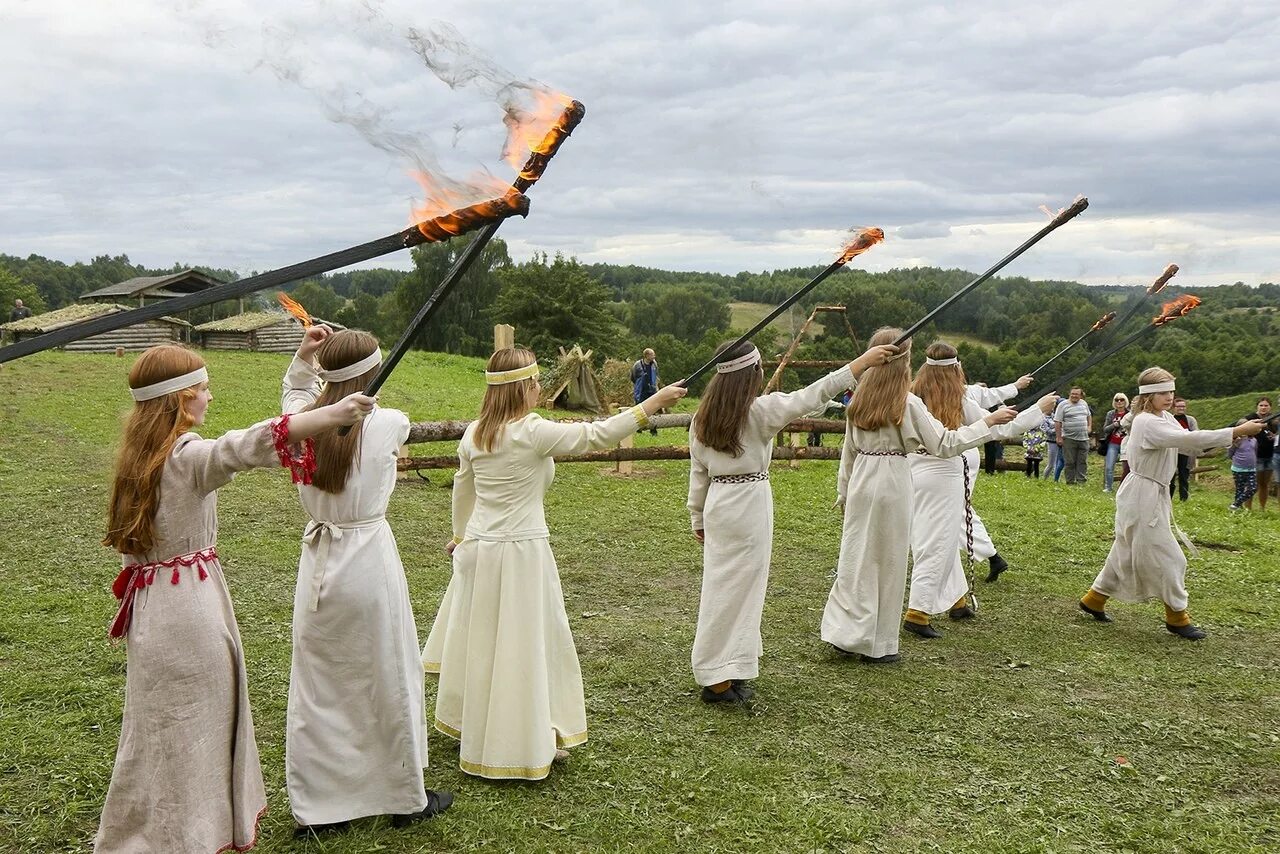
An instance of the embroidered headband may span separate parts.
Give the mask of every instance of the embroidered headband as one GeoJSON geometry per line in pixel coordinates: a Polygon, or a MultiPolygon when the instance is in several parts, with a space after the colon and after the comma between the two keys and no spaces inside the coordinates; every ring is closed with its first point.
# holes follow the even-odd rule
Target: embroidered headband
{"type": "Polygon", "coordinates": [[[1140,385],[1138,390],[1140,394],[1148,394],[1164,392],[1170,392],[1175,391],[1175,382],[1171,380],[1164,382],[1140,385]]]}
{"type": "Polygon", "coordinates": [[[512,383],[539,376],[541,371],[536,361],[529,365],[519,368],[506,371],[493,372],[485,371],[486,385],[500,385],[512,383]]]}
{"type": "Polygon", "coordinates": [[[751,352],[743,356],[733,359],[721,362],[716,364],[716,369],[717,373],[726,373],[733,372],[748,367],[759,364],[761,359],[758,349],[753,346],[751,352]]]}
{"type": "Polygon", "coordinates": [[[194,371],[156,383],[139,388],[131,388],[130,393],[135,401],[140,402],[157,398],[198,385],[208,380],[208,375],[205,366],[194,371]]]}
{"type": "Polygon", "coordinates": [[[951,366],[959,364],[959,359],[956,357],[949,357],[951,358],[938,359],[926,358],[925,362],[927,365],[938,366],[951,366]]]}
{"type": "Polygon", "coordinates": [[[330,370],[318,370],[318,376],[327,383],[337,383],[357,378],[382,363],[382,354],[379,348],[374,350],[371,354],[352,364],[341,368],[330,370]]]}

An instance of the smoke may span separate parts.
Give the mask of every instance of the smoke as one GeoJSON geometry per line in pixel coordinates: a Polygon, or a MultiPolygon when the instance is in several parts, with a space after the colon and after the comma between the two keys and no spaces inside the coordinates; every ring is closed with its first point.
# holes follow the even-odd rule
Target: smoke
{"type": "Polygon", "coordinates": [[[537,81],[520,78],[470,45],[454,26],[437,20],[418,26],[403,26],[391,20],[376,0],[348,4],[316,0],[295,4],[289,11],[262,22],[257,28],[228,22],[255,20],[249,0],[235,0],[246,14],[229,11],[227,2],[206,3],[201,0],[184,0],[177,6],[178,15],[196,28],[204,45],[235,58],[250,72],[265,71],[314,100],[329,121],[348,127],[374,148],[391,156],[410,171],[428,193],[428,204],[456,208],[499,195],[512,180],[498,177],[477,161],[494,155],[469,150],[463,140],[492,145],[499,127],[506,126],[497,159],[508,158],[514,127],[530,118],[537,97],[553,91],[537,81]],[[483,118],[474,99],[449,99],[439,86],[423,88],[422,68],[451,91],[480,94],[482,100],[497,106],[500,117],[483,118]],[[441,149],[451,152],[448,166],[441,160],[441,149]],[[472,173],[463,179],[453,174],[468,167],[472,173]],[[447,115],[445,111],[461,111],[464,116],[447,115]]]}

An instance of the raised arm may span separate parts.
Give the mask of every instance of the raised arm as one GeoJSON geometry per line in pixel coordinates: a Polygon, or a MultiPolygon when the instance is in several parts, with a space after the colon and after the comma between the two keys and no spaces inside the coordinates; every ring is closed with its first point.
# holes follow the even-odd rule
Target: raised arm
{"type": "Polygon", "coordinates": [[[826,401],[846,389],[857,386],[850,365],[846,365],[816,381],[803,389],[789,393],[775,392],[757,399],[753,405],[761,418],[762,430],[766,433],[776,433],[791,421],[823,407],[826,401]]]}
{"type": "Polygon", "coordinates": [[[1007,408],[987,415],[982,419],[954,430],[948,430],[930,413],[921,399],[909,394],[904,415],[904,433],[909,419],[919,442],[931,455],[942,458],[955,456],[970,448],[978,446],[991,438],[991,425],[1011,421],[1017,414],[1007,408]]]}
{"type": "Polygon", "coordinates": [[[671,406],[688,392],[682,385],[672,384],[659,390],[643,402],[603,421],[576,423],[560,423],[549,421],[535,415],[530,421],[533,447],[542,456],[556,456],[579,454],[616,445],[624,436],[648,426],[648,418],[659,410],[671,406]]]}
{"type": "Polygon", "coordinates": [[[1152,416],[1142,419],[1141,446],[1145,449],[1175,448],[1187,452],[1197,452],[1229,447],[1233,439],[1242,436],[1255,435],[1257,430],[1250,431],[1253,424],[1261,425],[1261,422],[1249,422],[1237,428],[1225,428],[1217,430],[1185,430],[1175,421],[1152,416]]]}
{"type": "Polygon", "coordinates": [[[281,411],[286,414],[300,412],[313,404],[320,394],[320,381],[315,364],[315,353],[319,346],[332,332],[326,325],[316,325],[306,331],[296,353],[287,370],[282,384],[281,411]]]}

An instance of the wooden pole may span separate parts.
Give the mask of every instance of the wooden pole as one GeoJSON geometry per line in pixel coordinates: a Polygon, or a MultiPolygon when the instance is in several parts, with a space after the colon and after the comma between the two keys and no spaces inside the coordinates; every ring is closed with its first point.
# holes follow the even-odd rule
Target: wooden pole
{"type": "MultiPolygon", "coordinates": [[[[690,458],[688,446],[661,446],[663,447],[617,448],[576,455],[554,457],[556,463],[604,463],[635,460],[682,460],[690,458]]],[[[773,460],[811,459],[816,460],[839,460],[840,448],[812,447],[807,446],[796,448],[784,446],[773,448],[773,460]]],[[[429,457],[412,457],[398,462],[399,470],[449,469],[457,466],[457,455],[446,455],[429,457]]]]}
{"type": "MultiPolygon", "coordinates": [[[[634,464],[632,460],[620,458],[615,465],[615,471],[620,475],[629,476],[633,474],[634,470],[634,464]]],[[[634,434],[628,434],[619,442],[619,449],[634,449],[634,434]]]]}
{"type": "Polygon", "coordinates": [[[494,352],[514,347],[515,338],[514,336],[515,330],[513,326],[506,324],[498,324],[494,326],[494,352]]]}

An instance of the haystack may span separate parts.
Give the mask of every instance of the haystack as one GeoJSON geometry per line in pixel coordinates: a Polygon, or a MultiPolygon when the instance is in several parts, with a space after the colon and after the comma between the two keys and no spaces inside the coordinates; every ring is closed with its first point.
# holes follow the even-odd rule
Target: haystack
{"type": "Polygon", "coordinates": [[[544,394],[543,405],[552,408],[587,411],[605,415],[609,413],[605,394],[592,368],[591,362],[592,350],[584,351],[576,344],[567,351],[561,346],[556,364],[549,369],[544,388],[551,390],[544,394]]]}

